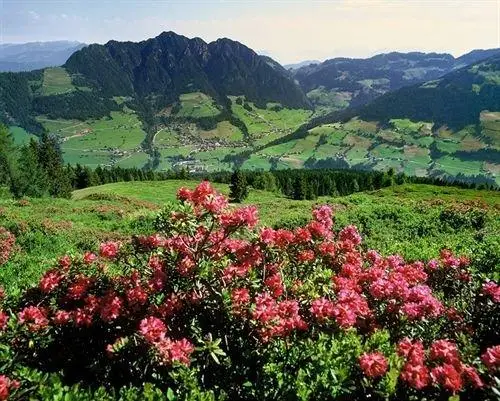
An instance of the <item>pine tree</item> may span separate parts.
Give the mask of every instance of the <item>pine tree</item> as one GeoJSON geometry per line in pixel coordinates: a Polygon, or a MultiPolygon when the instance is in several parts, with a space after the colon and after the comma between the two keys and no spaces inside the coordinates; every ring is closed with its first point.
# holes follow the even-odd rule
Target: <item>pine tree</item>
{"type": "Polygon", "coordinates": [[[15,197],[19,198],[24,196],[33,197],[40,197],[47,196],[49,193],[50,181],[45,171],[40,167],[38,155],[38,144],[35,140],[31,140],[29,144],[21,148],[18,163],[18,170],[14,180],[11,182],[11,190],[15,197]]]}
{"type": "Polygon", "coordinates": [[[230,201],[240,203],[248,196],[248,188],[246,178],[244,174],[240,170],[235,170],[231,177],[230,190],[230,201]]]}
{"type": "Polygon", "coordinates": [[[295,179],[293,187],[293,196],[292,196],[294,200],[304,200],[308,197],[310,193],[308,184],[306,179],[304,175],[301,175],[295,179]]]}
{"type": "Polygon", "coordinates": [[[57,138],[45,133],[41,137],[38,149],[38,161],[40,166],[45,172],[49,181],[49,194],[55,197],[71,197],[72,187],[71,182],[71,178],[68,173],[64,168],[62,155],[57,138]]]}
{"type": "Polygon", "coordinates": [[[0,124],[0,186],[10,186],[13,178],[15,167],[15,147],[14,142],[12,136],[4,125],[0,124]]]}

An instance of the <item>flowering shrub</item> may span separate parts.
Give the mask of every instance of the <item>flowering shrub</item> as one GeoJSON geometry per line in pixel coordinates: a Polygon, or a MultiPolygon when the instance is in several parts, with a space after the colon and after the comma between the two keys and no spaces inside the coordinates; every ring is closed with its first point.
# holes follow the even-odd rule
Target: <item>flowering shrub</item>
{"type": "Polygon", "coordinates": [[[5,227],[0,227],[0,266],[6,263],[9,259],[14,247],[15,243],[15,236],[4,228],[5,227]]]}
{"type": "MultiPolygon", "coordinates": [[[[436,260],[407,262],[397,255],[385,257],[373,250],[364,250],[361,236],[354,225],[334,231],[332,211],[327,205],[314,209],[312,221],[297,229],[258,228],[258,213],[253,205],[231,210],[225,197],[214,191],[208,182],[203,182],[193,191],[181,187],[178,193],[180,203],[163,211],[156,221],[158,234],[134,237],[128,242],[103,242],[97,253],[87,252],[80,256],[64,256],[42,276],[38,286],[26,292],[12,313],[0,312],[1,339],[16,357],[7,369],[15,375],[15,363],[64,373],[66,380],[120,387],[150,381],[163,388],[174,388],[180,397],[196,388],[233,399],[311,399],[347,396],[360,399],[368,397],[407,399],[415,396],[434,400],[457,393],[487,399],[500,365],[499,328],[492,316],[499,316],[498,284],[480,281],[469,267],[469,260],[444,250],[436,260]]],[[[12,386],[5,384],[6,395],[12,386]]]]}

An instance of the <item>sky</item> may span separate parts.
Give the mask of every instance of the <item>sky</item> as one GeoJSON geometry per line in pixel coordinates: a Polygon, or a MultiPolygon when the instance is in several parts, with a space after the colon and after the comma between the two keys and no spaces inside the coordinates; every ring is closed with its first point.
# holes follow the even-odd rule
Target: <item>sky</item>
{"type": "Polygon", "coordinates": [[[224,36],[242,42],[259,53],[269,55],[284,64],[308,60],[322,60],[334,57],[366,57],[389,51],[403,51],[446,52],[458,56],[473,49],[500,47],[500,0],[0,0],[0,43],[15,43],[58,40],[75,40],[86,43],[105,43],[109,40],[138,41],[156,36],[163,31],[172,31],[190,37],[200,37],[208,42],[224,36]]]}

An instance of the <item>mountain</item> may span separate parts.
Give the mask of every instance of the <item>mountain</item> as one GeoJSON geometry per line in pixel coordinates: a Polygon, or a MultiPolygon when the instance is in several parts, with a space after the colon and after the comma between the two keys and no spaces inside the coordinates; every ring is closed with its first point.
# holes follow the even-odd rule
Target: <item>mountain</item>
{"type": "Polygon", "coordinates": [[[457,58],[449,54],[425,53],[416,52],[408,53],[400,53],[396,52],[377,55],[367,59],[335,58],[316,65],[305,66],[292,72],[294,77],[319,111],[341,110],[350,107],[355,107],[365,104],[386,93],[407,86],[436,79],[456,69],[500,53],[500,49],[492,49],[490,50],[476,50],[457,58]]]}
{"type": "Polygon", "coordinates": [[[27,71],[45,68],[46,67],[59,66],[63,65],[74,52],[86,46],[85,44],[73,41],[54,41],[52,42],[37,42],[18,44],[0,44],[0,72],[4,72],[8,71],[12,72],[27,71]]]}
{"type": "Polygon", "coordinates": [[[481,49],[477,49],[463,55],[457,58],[455,64],[454,68],[457,69],[462,68],[468,65],[473,64],[482,60],[486,59],[495,55],[500,54],[500,48],[493,49],[486,49],[488,50],[481,49]]]}
{"type": "Polygon", "coordinates": [[[447,74],[438,79],[421,84],[402,88],[396,91],[380,97],[360,110],[359,114],[362,119],[381,121],[387,121],[393,118],[406,118],[415,121],[432,121],[437,126],[445,125],[452,129],[459,130],[468,125],[479,123],[481,110],[500,111],[500,54],[491,57],[447,74]]]}
{"type": "Polygon", "coordinates": [[[284,68],[288,70],[296,70],[303,67],[308,66],[312,64],[319,64],[322,62],[318,60],[307,60],[298,63],[288,64],[284,65],[284,68]]]}
{"type": "Polygon", "coordinates": [[[129,96],[141,98],[154,97],[158,106],[166,105],[177,100],[181,93],[202,92],[221,102],[227,95],[243,95],[250,101],[262,106],[269,102],[277,102],[291,108],[310,107],[307,98],[282,67],[268,57],[258,55],[252,50],[240,43],[226,38],[209,43],[197,38],[192,39],[170,32],[164,32],[157,37],[137,43],[111,41],[104,45],[91,45],[73,54],[65,64],[66,70],[74,76],[78,76],[81,84],[95,89],[108,96],[129,96]]]}

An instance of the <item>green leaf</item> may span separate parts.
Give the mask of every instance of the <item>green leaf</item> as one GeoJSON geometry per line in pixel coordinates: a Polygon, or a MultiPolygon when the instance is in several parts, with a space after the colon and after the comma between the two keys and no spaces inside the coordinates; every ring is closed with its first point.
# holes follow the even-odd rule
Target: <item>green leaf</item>
{"type": "Polygon", "coordinates": [[[172,389],[170,388],[168,388],[166,394],[167,400],[171,401],[175,401],[176,399],[176,397],[172,389]]]}

